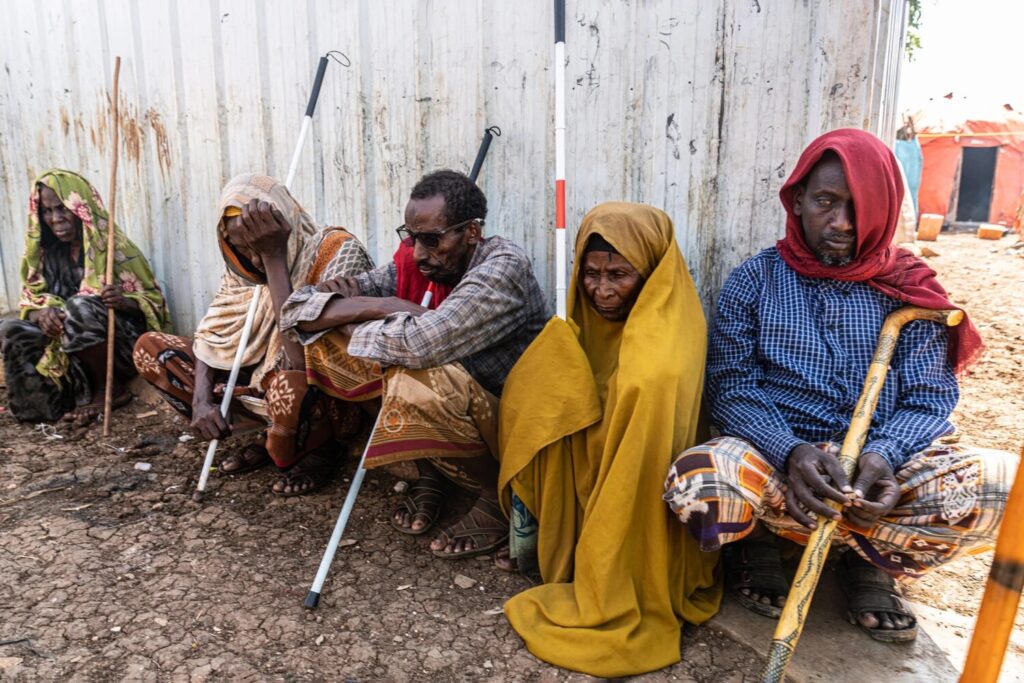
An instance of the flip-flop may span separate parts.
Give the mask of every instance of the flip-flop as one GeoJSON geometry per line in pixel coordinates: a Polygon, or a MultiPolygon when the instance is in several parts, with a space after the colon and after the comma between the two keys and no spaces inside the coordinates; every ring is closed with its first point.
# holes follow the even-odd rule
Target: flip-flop
{"type": "Polygon", "coordinates": [[[853,550],[847,550],[839,560],[838,573],[840,584],[848,601],[847,618],[851,624],[858,626],[873,639],[883,642],[908,642],[916,639],[918,632],[918,623],[909,603],[899,594],[895,580],[881,569],[855,560],[860,560],[853,550]],[[869,628],[860,623],[859,617],[867,612],[874,613],[887,613],[911,618],[910,626],[899,629],[869,628]],[[856,559],[852,560],[847,556],[854,554],[856,559]]]}
{"type": "Polygon", "coordinates": [[[447,492],[444,481],[439,478],[431,477],[420,477],[410,488],[390,517],[391,526],[403,534],[414,536],[422,535],[432,528],[440,515],[447,492]],[[395,520],[395,514],[402,510],[410,515],[410,524],[418,519],[425,521],[424,527],[418,530],[398,524],[395,520]]]}
{"type": "Polygon", "coordinates": [[[234,475],[252,471],[273,463],[266,448],[262,445],[258,443],[253,443],[244,447],[240,452],[230,454],[221,461],[218,471],[222,474],[227,475],[234,475]],[[233,469],[224,469],[224,465],[230,460],[239,461],[242,465],[233,469]],[[252,454],[255,453],[256,457],[246,457],[246,454],[252,454]]]}
{"type": "Polygon", "coordinates": [[[437,557],[450,560],[474,557],[490,553],[508,542],[508,521],[497,502],[480,498],[471,510],[461,519],[452,526],[443,530],[438,538],[443,538],[447,547],[449,543],[463,539],[471,539],[476,547],[472,549],[459,552],[448,552],[430,549],[432,554],[437,557]],[[494,521],[498,525],[491,527],[470,526],[470,517],[474,511],[494,521]],[[480,546],[480,539],[485,541],[496,533],[496,529],[502,529],[506,531],[492,542],[484,546],[480,546]]]}

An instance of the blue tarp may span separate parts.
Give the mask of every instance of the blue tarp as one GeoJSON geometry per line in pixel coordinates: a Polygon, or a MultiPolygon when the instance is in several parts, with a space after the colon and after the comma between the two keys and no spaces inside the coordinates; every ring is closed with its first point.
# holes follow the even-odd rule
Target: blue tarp
{"type": "Polygon", "coordinates": [[[921,182],[923,159],[922,148],[916,138],[912,140],[896,140],[895,154],[904,171],[911,193],[915,214],[919,216],[918,201],[918,194],[921,182]]]}

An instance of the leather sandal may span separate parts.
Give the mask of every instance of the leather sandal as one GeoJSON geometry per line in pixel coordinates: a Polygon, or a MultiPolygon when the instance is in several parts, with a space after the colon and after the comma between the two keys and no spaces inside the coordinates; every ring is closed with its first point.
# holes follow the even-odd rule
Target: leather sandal
{"type": "Polygon", "coordinates": [[[894,579],[881,569],[867,564],[852,550],[848,550],[840,558],[838,565],[839,580],[848,604],[847,617],[851,624],[859,626],[873,639],[883,642],[908,642],[916,639],[918,631],[917,621],[910,605],[901,595],[894,579]],[[860,623],[859,617],[865,613],[886,613],[910,618],[911,622],[908,627],[899,629],[869,628],[860,623]]]}
{"type": "Polygon", "coordinates": [[[339,459],[332,455],[333,444],[329,443],[312,449],[300,458],[297,463],[291,466],[271,487],[271,491],[274,495],[284,497],[292,497],[310,494],[322,488],[332,480],[336,474],[340,465],[339,459]],[[279,484],[283,487],[288,486],[297,487],[306,486],[300,490],[286,491],[276,489],[279,484]]]}
{"type": "Polygon", "coordinates": [[[791,588],[784,571],[778,546],[774,541],[762,540],[741,541],[725,546],[723,551],[725,564],[726,584],[736,599],[746,608],[760,615],[776,619],[781,616],[782,608],[773,604],[766,604],[742,593],[743,588],[752,591],[763,597],[769,595],[786,596],[791,588]]]}
{"type": "Polygon", "coordinates": [[[391,526],[403,534],[414,536],[422,535],[431,529],[439,518],[443,503],[448,492],[444,481],[439,478],[431,477],[420,477],[410,488],[392,514],[390,520],[391,526]],[[410,527],[404,527],[395,520],[395,514],[404,511],[410,515],[410,527]],[[420,529],[412,529],[411,524],[419,519],[425,522],[424,526],[420,529]]]}
{"type": "Polygon", "coordinates": [[[461,519],[453,525],[443,530],[438,538],[444,540],[446,546],[456,541],[466,539],[472,540],[475,547],[471,549],[457,552],[449,552],[431,549],[432,554],[437,557],[450,560],[473,557],[490,553],[508,542],[508,520],[497,503],[480,497],[473,508],[461,519]],[[493,527],[469,526],[477,523],[472,520],[474,514],[495,522],[493,527]],[[487,544],[496,534],[500,534],[496,539],[487,544]]]}
{"type": "Polygon", "coordinates": [[[268,450],[260,443],[251,443],[237,452],[228,455],[220,462],[219,473],[226,475],[234,475],[252,471],[268,465],[272,462],[268,450]],[[229,463],[240,463],[237,467],[225,470],[225,465],[229,463]]]}

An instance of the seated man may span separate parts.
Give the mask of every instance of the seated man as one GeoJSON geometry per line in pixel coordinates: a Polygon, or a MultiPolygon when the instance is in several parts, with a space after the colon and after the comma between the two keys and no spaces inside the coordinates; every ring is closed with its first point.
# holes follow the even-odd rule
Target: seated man
{"type": "Polygon", "coordinates": [[[968,319],[952,329],[930,321],[913,321],[903,329],[852,482],[843,473],[836,456],[859,396],[884,318],[905,303],[939,310],[954,307],[927,264],[892,244],[904,188],[893,155],[878,138],[859,130],[843,129],[821,136],[807,148],[780,193],[787,214],[786,237],[744,263],[729,276],[721,292],[709,348],[706,388],[711,417],[724,436],[683,452],[670,469],[664,498],[706,551],[737,542],[726,548],[726,580],[742,604],[761,614],[777,617],[789,589],[774,541],[763,529],[805,543],[818,514],[840,519],[834,541],[847,548],[838,561],[851,619],[879,641],[913,640],[917,622],[892,578],[910,579],[966,553],[977,553],[992,546],[1013,476],[1015,458],[1006,453],[933,442],[954,431],[948,419],[959,397],[956,376],[981,353],[982,340],[968,319]],[[845,505],[842,515],[833,512],[822,500],[832,499],[845,505]]]}
{"type": "Polygon", "coordinates": [[[217,230],[218,242],[226,265],[219,289],[192,339],[160,333],[142,334],[135,347],[134,362],[141,375],[161,392],[173,407],[192,420],[192,428],[206,439],[221,438],[272,422],[266,437],[225,458],[219,469],[236,474],[274,462],[283,472],[271,489],[276,495],[291,496],[310,492],[326,482],[337,464],[332,441],[354,436],[359,431],[361,414],[357,409],[342,413],[330,409],[322,397],[308,394],[302,347],[294,341],[282,338],[277,329],[281,306],[296,287],[368,270],[373,265],[360,242],[343,228],[319,228],[283,185],[265,175],[243,174],[231,179],[222,192],[217,230]],[[261,296],[239,375],[236,396],[251,397],[255,402],[236,401],[231,408],[237,421],[230,423],[219,414],[224,385],[240,342],[250,302],[257,286],[263,283],[268,291],[261,296]]]}
{"type": "Polygon", "coordinates": [[[479,500],[464,518],[443,532],[431,544],[432,553],[448,559],[489,553],[507,541],[508,524],[497,502],[497,403],[509,370],[544,325],[547,315],[544,299],[524,251],[504,238],[481,236],[487,209],[485,196],[466,175],[445,169],[425,176],[413,188],[399,233],[414,258],[403,258],[367,273],[297,290],[282,311],[282,330],[296,329],[305,346],[308,381],[341,402],[382,400],[365,464],[368,468],[415,459],[419,475],[391,522],[403,534],[425,534],[438,518],[447,488],[441,475],[479,494],[479,500]],[[427,308],[401,298],[396,294],[418,288],[403,286],[425,276],[434,297],[427,308]]]}

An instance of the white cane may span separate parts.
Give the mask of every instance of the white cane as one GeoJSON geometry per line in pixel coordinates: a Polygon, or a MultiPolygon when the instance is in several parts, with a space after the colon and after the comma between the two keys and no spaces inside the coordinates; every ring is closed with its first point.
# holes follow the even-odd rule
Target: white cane
{"type": "MultiPolygon", "coordinates": [[[[328,63],[328,56],[332,56],[344,66],[351,66],[348,58],[338,51],[332,51],[320,58],[311,93],[285,182],[285,187],[291,187],[311,123],[328,63]]],[[[227,420],[232,397],[254,322],[263,286],[258,285],[253,288],[253,294],[248,308],[240,342],[234,358],[224,396],[221,402],[220,411],[223,418],[227,420]]],[[[219,439],[215,439],[210,442],[197,485],[198,492],[204,492],[214,457],[219,444],[219,439]]]]}
{"type": "MultiPolygon", "coordinates": [[[[245,351],[247,347],[260,297],[261,287],[255,287],[248,310],[245,323],[238,348],[236,352],[220,407],[221,416],[227,419],[232,396],[242,364],[245,351]]],[[[219,439],[213,439],[209,444],[197,486],[198,492],[204,492],[217,448],[219,443],[219,439]]]]}
{"type": "MultiPolygon", "coordinates": [[[[311,588],[306,597],[303,605],[311,610],[317,606],[322,589],[353,508],[363,481],[366,471],[364,466],[367,453],[371,445],[373,436],[380,422],[383,411],[383,405],[376,418],[370,436],[364,449],[350,487],[319,566],[311,588]]],[[[425,308],[429,307],[433,296],[432,290],[428,288],[420,304],[425,308]]]]}
{"type": "MultiPolygon", "coordinates": [[[[370,446],[369,440],[362,455],[355,475],[334,528],[311,588],[304,602],[306,608],[312,609],[317,606],[322,588],[353,508],[365,474],[364,462],[370,446]]],[[[494,135],[501,136],[501,131],[496,125],[485,130],[477,156],[469,176],[470,181],[476,182],[479,173],[494,135]]],[[[424,294],[420,305],[425,308],[429,308],[433,295],[432,285],[428,285],[428,289],[424,294]]],[[[380,411],[377,416],[370,439],[378,426],[380,419],[380,411]]]]}

